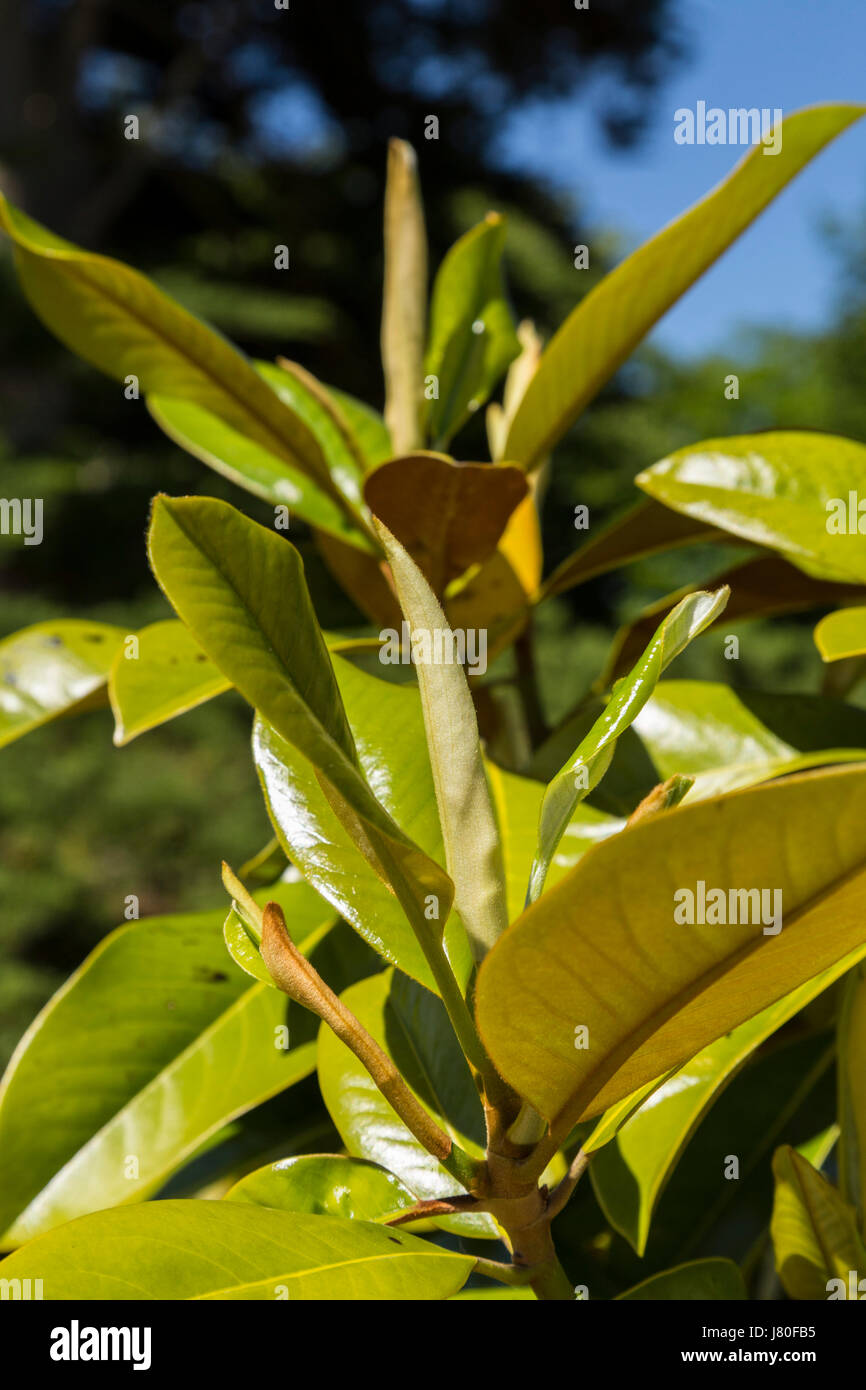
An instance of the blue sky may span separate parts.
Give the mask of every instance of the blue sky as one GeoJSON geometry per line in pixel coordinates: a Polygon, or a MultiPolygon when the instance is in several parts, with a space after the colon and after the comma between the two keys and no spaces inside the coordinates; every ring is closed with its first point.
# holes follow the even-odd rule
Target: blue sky
{"type": "MultiPolygon", "coordinates": [[[[679,17],[690,51],[651,97],[646,134],[633,150],[618,152],[607,144],[592,111],[598,94],[589,89],[580,99],[516,111],[502,135],[501,156],[506,163],[544,173],[558,189],[574,191],[592,225],[618,229],[630,250],[679,214],[724,177],[745,151],[727,146],[678,146],[673,140],[674,110],[704,101],[711,107],[781,107],[784,112],[826,101],[866,102],[866,0],[679,0],[679,17]]],[[[845,221],[866,212],[866,118],[817,157],[720,261],[661,321],[652,338],[669,351],[682,355],[723,347],[752,322],[811,329],[826,322],[838,292],[837,265],[821,231],[827,217],[845,221]]]]}

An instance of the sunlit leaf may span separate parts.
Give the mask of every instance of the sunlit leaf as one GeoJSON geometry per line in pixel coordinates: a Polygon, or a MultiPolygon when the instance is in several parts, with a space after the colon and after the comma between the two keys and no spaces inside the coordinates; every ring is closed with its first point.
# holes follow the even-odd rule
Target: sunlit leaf
{"type": "Polygon", "coordinates": [[[866,535],[859,533],[856,500],[852,516],[850,498],[866,492],[866,446],[850,440],[813,431],[779,431],[709,440],[680,450],[638,475],[636,483],[658,501],[709,526],[715,526],[756,544],[777,550],[800,569],[817,579],[866,582],[866,535]]]}
{"type": "Polygon", "coordinates": [[[833,1293],[844,1300],[849,1297],[849,1273],[855,1272],[855,1284],[866,1267],[866,1250],[857,1228],[854,1209],[846,1203],[834,1187],[792,1148],[784,1147],[778,1150],[773,1161],[776,1189],[771,1228],[777,1270],[786,1293],[792,1299],[825,1300],[833,1293]],[[831,1280],[839,1281],[834,1290],[831,1280]]]}
{"type": "Polygon", "coordinates": [[[95,702],[105,703],[104,689],[113,660],[126,635],[123,629],[85,620],[60,619],[33,625],[0,641],[0,748],[62,714],[79,712],[95,702]]]}
{"type": "Polygon", "coordinates": [[[41,1237],[10,1257],[3,1269],[11,1279],[40,1278],[46,1300],[191,1300],[361,1300],[445,1299],[458,1290],[472,1271],[474,1258],[442,1249],[405,1232],[329,1216],[267,1210],[249,1203],[194,1201],[160,1201],[134,1209],[98,1212],[41,1237]]]}
{"type": "Polygon", "coordinates": [[[508,1082],[558,1128],[594,1116],[680,1063],[866,943],[863,909],[866,881],[866,771],[856,768],[806,774],[653,816],[596,847],[512,925],[481,964],[476,995],[477,1020],[492,1059],[508,1082]],[[701,889],[718,891],[726,907],[722,914],[718,897],[702,908],[701,889]],[[751,889],[769,894],[757,907],[751,889]],[[781,895],[783,926],[775,919],[781,895]]]}

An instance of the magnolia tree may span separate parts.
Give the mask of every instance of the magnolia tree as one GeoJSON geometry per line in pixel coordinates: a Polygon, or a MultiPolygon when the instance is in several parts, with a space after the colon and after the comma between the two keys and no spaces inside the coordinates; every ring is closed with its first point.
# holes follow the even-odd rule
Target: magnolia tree
{"type": "Polygon", "coordinates": [[[857,1298],[865,1272],[866,712],[845,701],[866,653],[866,450],[846,439],[787,430],[698,442],[639,475],[639,498],[543,580],[536,489],[558,440],[655,322],[811,159],[865,109],[828,105],[791,115],[716,189],[593,288],[543,348],[530,323],[514,323],[500,271],[506,226],[494,213],[459,239],[437,271],[428,310],[426,237],[413,151],[396,141],[388,153],[382,346],[385,416],[286,361],[253,363],[134,270],[61,241],[5,201],[0,208],[24,292],[45,324],[81,356],[118,379],[175,442],[274,508],[270,527],[211,497],[155,498],[146,542],[153,573],[177,616],[137,632],[69,618],[38,624],[0,643],[0,738],[7,742],[56,717],[109,700],[119,747],[232,687],[253,707],[252,753],[275,838],[245,866],[225,846],[225,911],[137,920],[136,904],[37,1017],[12,1059],[0,1098],[2,1275],[49,1298],[366,1299],[741,1298],[779,1290],[765,1255],[792,1299],[857,1298]],[[673,594],[620,632],[591,693],[547,736],[534,717],[529,623],[538,604],[643,555],[720,539],[742,544],[742,557],[706,590],[673,594]],[[816,639],[830,676],[825,696],[746,694],[717,683],[666,678],[667,668],[692,640],[736,641],[718,623],[820,607],[816,639]],[[291,517],[308,525],[325,562],[370,621],[360,634],[322,630],[288,529],[291,517]],[[513,691],[524,722],[505,727],[485,668],[513,643],[513,691]],[[490,461],[458,460],[453,440],[485,403],[490,461]],[[283,1093],[315,1074],[294,1111],[283,1093]]]}

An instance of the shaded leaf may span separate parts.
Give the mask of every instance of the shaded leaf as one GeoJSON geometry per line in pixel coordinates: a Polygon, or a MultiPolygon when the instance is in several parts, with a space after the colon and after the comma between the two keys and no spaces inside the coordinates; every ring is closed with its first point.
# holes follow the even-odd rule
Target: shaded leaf
{"type": "Polygon", "coordinates": [[[619,1300],[675,1300],[679,1301],[728,1300],[746,1300],[748,1296],[740,1270],[733,1261],[719,1258],[693,1261],[655,1275],[619,1296],[619,1300]]]}
{"type": "Polygon", "coordinates": [[[841,609],[826,616],[817,625],[814,632],[814,639],[824,662],[830,662],[866,654],[866,607],[861,606],[841,609]]]}
{"type": "Polygon", "coordinates": [[[866,1215],[866,1076],[863,1071],[866,1054],[866,974],[862,965],[851,972],[847,982],[839,1017],[837,1066],[838,1086],[838,1119],[840,1127],[840,1139],[838,1161],[840,1190],[845,1200],[855,1208],[861,1229],[866,1230],[864,1219],[866,1215]]]}
{"type": "Polygon", "coordinates": [[[847,1205],[833,1186],[792,1148],[783,1146],[775,1154],[773,1164],[776,1185],[771,1230],[778,1274],[788,1296],[793,1299],[824,1300],[833,1292],[830,1280],[842,1280],[836,1296],[848,1298],[849,1272],[854,1271],[858,1280],[866,1267],[866,1249],[858,1232],[853,1208],[847,1205]]]}

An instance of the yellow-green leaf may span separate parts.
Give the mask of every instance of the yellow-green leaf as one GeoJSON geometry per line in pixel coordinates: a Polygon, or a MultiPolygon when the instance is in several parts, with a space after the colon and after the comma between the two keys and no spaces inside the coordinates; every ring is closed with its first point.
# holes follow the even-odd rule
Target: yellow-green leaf
{"type": "Polygon", "coordinates": [[[60,715],[82,711],[95,702],[105,703],[104,689],[113,660],[126,635],[123,629],[85,620],[59,619],[33,625],[0,641],[0,748],[60,715]]]}
{"type": "Polygon", "coordinates": [[[866,1270],[866,1250],[857,1228],[854,1211],[831,1184],[791,1147],[778,1149],[772,1162],[776,1184],[771,1229],[777,1269],[784,1288],[790,1298],[805,1300],[847,1299],[850,1295],[850,1275],[854,1274],[854,1298],[860,1297],[855,1286],[866,1270]]]}
{"type": "Polygon", "coordinates": [[[577,806],[596,786],[609,766],[617,740],[633,722],[651,695],[663,671],[723,610],[728,596],[727,588],[712,593],[699,591],[682,600],[661,623],[635,668],[615,686],[608,704],[571,757],[551,781],[543,799],[539,822],[537,849],[530,877],[528,899],[533,902],[542,891],[554,853],[577,806]]]}
{"type": "Polygon", "coordinates": [[[822,659],[827,663],[866,654],[866,607],[859,606],[841,609],[826,616],[817,625],[814,631],[814,638],[822,659]]]}
{"type": "Polygon", "coordinates": [[[505,879],[501,845],[482,756],[476,715],[465,672],[455,655],[454,636],[432,590],[416,564],[384,524],[376,523],[391,568],[398,597],[409,626],[448,871],[454,886],[454,902],[478,960],[489,950],[508,924],[505,879]]]}
{"type": "Polygon", "coordinates": [[[860,767],[806,774],[650,817],[592,849],[558,885],[550,889],[512,925],[481,964],[476,997],[478,1025],[494,1063],[517,1091],[558,1128],[594,1116],[679,1064],[866,943],[866,771],[860,767]],[[762,890],[770,896],[759,902],[742,894],[762,890]],[[776,893],[781,895],[783,926],[778,927],[776,893]]]}
{"type": "Polygon", "coordinates": [[[423,361],[426,315],[427,269],[427,243],[415,152],[407,142],[393,139],[389,142],[384,217],[385,269],[381,334],[381,348],[386,390],[385,420],[396,454],[405,454],[422,445],[421,412],[423,397],[423,361]]]}
{"type": "Polygon", "coordinates": [[[184,624],[172,619],[149,625],[137,634],[137,647],[131,648],[123,642],[116,653],[109,678],[109,696],[115,719],[114,743],[121,747],[142,733],[205,702],[232,687],[209,659],[184,624]]]}
{"type": "Polygon", "coordinates": [[[332,1216],[270,1210],[248,1203],[173,1200],[150,1203],[138,1208],[97,1212],[38,1238],[4,1261],[4,1273],[11,1279],[40,1279],[45,1300],[196,1300],[293,1301],[440,1300],[457,1293],[476,1263],[473,1257],[444,1250],[401,1230],[391,1231],[373,1223],[348,1221],[332,1216]]]}
{"type": "Polygon", "coordinates": [[[839,1019],[837,1063],[840,1140],[838,1160],[840,1189],[846,1200],[854,1206],[862,1229],[866,1215],[866,972],[862,965],[852,971],[847,982],[839,1019]]]}

